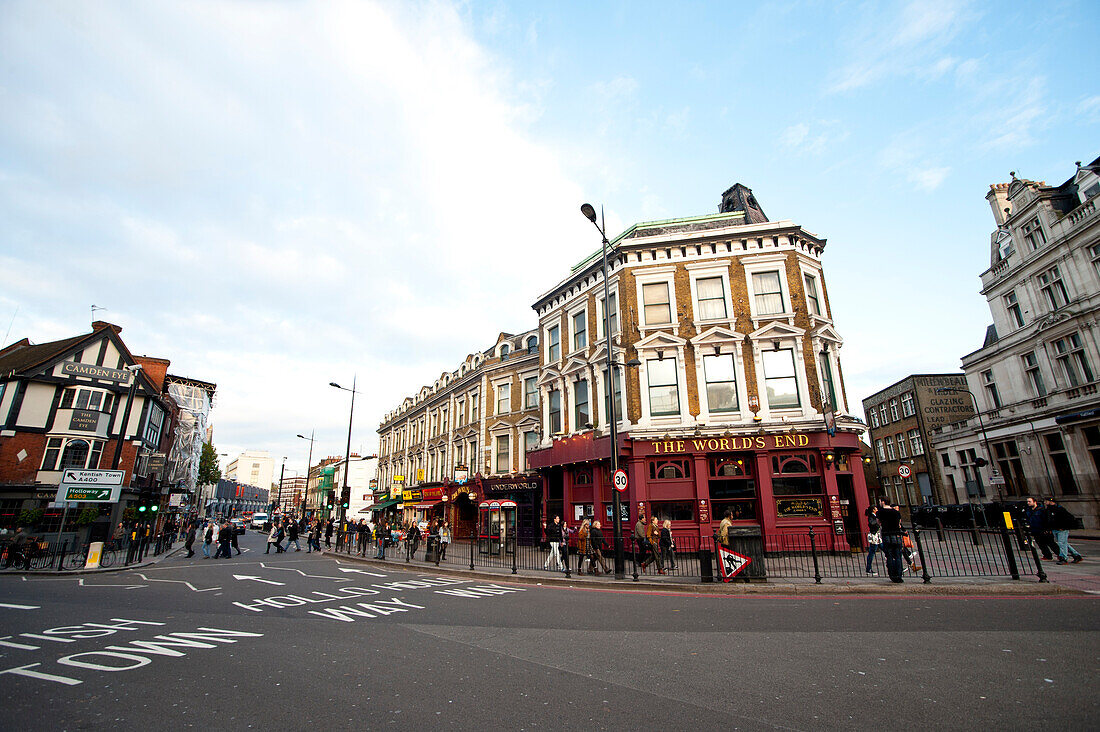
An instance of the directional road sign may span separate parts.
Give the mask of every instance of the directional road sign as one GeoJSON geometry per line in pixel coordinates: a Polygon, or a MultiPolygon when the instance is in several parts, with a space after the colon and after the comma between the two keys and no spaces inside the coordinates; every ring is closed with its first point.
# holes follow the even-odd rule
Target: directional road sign
{"type": "Polygon", "coordinates": [[[81,470],[69,469],[63,471],[61,483],[68,485],[97,486],[121,486],[123,482],[124,470],[81,470]]]}
{"type": "Polygon", "coordinates": [[[730,580],[746,567],[753,560],[749,557],[739,554],[719,545],[718,548],[720,573],[724,580],[730,580]]]}
{"type": "Polygon", "coordinates": [[[617,490],[621,492],[626,490],[628,486],[628,477],[626,471],[622,469],[617,469],[612,476],[613,487],[617,490]]]}

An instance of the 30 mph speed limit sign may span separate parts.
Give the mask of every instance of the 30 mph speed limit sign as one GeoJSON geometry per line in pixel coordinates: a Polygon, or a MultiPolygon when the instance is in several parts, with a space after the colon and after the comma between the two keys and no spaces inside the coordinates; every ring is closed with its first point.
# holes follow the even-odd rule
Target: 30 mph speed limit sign
{"type": "Polygon", "coordinates": [[[613,473],[612,478],[613,487],[617,490],[621,492],[626,490],[628,486],[628,479],[626,471],[622,469],[618,469],[613,473]]]}
{"type": "Polygon", "coordinates": [[[911,471],[908,465],[903,464],[898,466],[898,475],[903,478],[907,478],[910,477],[911,471]]]}

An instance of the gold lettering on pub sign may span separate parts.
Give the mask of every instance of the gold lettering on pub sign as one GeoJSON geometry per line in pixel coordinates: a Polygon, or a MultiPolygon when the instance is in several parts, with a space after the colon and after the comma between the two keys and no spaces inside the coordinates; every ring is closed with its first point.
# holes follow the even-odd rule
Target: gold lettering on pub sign
{"type": "Polygon", "coordinates": [[[698,452],[718,452],[744,450],[760,450],[772,448],[791,448],[808,447],[809,437],[803,434],[776,434],[778,435],[719,438],[699,438],[684,440],[653,441],[652,445],[655,453],[660,454],[680,453],[689,451],[698,452]]]}

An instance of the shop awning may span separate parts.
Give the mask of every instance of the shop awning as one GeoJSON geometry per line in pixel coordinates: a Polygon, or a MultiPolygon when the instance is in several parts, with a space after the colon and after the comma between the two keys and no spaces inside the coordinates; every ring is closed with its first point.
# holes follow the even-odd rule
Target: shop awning
{"type": "Polygon", "coordinates": [[[419,509],[430,509],[442,502],[440,500],[436,502],[422,502],[417,504],[412,508],[419,509]]]}
{"type": "Polygon", "coordinates": [[[376,503],[371,507],[371,511],[379,511],[388,509],[398,504],[402,500],[397,498],[394,498],[376,503]]]}

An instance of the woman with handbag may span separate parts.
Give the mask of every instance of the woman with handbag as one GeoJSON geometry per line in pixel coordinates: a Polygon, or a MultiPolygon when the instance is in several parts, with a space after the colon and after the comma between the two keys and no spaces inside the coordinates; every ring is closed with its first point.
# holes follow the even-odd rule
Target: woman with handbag
{"type": "Polygon", "coordinates": [[[659,544],[660,554],[666,570],[671,571],[675,571],[676,567],[674,555],[675,546],[671,531],[671,521],[667,519],[662,524],[659,535],[659,544]]]}
{"type": "Polygon", "coordinates": [[[873,559],[876,551],[882,552],[882,539],[881,526],[877,518],[877,508],[871,505],[866,512],[869,531],[867,535],[868,547],[866,565],[866,574],[872,576],[878,576],[877,572],[873,571],[873,559]]]}

